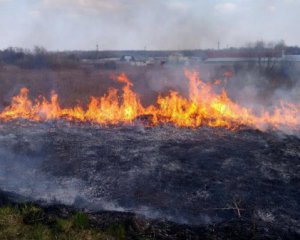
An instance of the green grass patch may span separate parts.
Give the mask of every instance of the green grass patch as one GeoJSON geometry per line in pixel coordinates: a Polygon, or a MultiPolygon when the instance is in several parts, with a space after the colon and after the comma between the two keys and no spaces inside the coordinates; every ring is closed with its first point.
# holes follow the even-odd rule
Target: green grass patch
{"type": "Polygon", "coordinates": [[[125,239],[123,238],[116,238],[107,232],[104,232],[94,227],[90,227],[88,215],[78,212],[66,219],[55,217],[50,219],[41,208],[33,205],[24,205],[20,206],[5,206],[0,208],[0,240],[50,240],[54,239],[61,240],[96,240],[125,239]]]}
{"type": "Polygon", "coordinates": [[[74,214],[72,218],[73,224],[76,228],[81,229],[87,229],[89,226],[89,219],[87,215],[83,213],[79,212],[75,214],[74,214]]]}
{"type": "Polygon", "coordinates": [[[126,238],[126,231],[124,225],[120,224],[115,224],[111,226],[107,229],[107,231],[106,232],[114,237],[119,240],[125,240],[126,238]]]}

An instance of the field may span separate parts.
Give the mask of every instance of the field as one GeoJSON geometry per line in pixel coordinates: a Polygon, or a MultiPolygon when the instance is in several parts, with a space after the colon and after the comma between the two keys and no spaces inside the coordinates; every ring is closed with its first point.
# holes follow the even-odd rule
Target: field
{"type": "MultiPolygon", "coordinates": [[[[56,237],[61,240],[83,235],[89,239],[265,239],[296,239],[299,235],[299,170],[300,144],[298,135],[270,129],[264,131],[242,125],[235,129],[203,126],[199,128],[177,127],[168,123],[155,126],[146,126],[141,119],[134,120],[131,124],[99,125],[89,122],[67,121],[60,119],[43,122],[15,119],[0,122],[0,171],[1,205],[0,212],[4,219],[10,219],[16,228],[0,223],[0,233],[10,239],[20,232],[24,239],[50,239],[56,237]],[[33,213],[33,222],[28,222],[26,217],[33,213]]],[[[61,106],[72,107],[77,104],[86,105],[92,96],[102,96],[111,87],[120,89],[123,85],[114,80],[117,74],[125,72],[133,83],[133,87],[146,107],[160,94],[164,95],[170,90],[177,90],[185,97],[188,92],[188,85],[183,72],[184,66],[162,66],[138,67],[123,65],[116,70],[105,70],[83,65],[73,69],[22,69],[11,66],[3,66],[0,75],[2,86],[0,91],[2,109],[9,105],[11,97],[17,94],[22,86],[30,89],[30,96],[33,100],[41,95],[49,97],[52,90],[58,93],[61,106]]],[[[223,83],[229,82],[229,92],[236,101],[242,100],[235,90],[241,78],[226,74],[230,67],[193,66],[207,82],[218,80],[223,83]]],[[[275,90],[281,88],[292,89],[293,83],[281,80],[275,84],[271,81],[262,82],[262,91],[254,91],[257,95],[256,102],[268,103],[266,94],[275,95],[275,90]]]]}

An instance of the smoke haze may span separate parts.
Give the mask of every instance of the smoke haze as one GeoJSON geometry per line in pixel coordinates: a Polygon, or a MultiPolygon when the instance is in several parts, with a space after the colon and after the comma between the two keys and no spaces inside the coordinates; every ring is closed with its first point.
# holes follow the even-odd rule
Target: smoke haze
{"type": "Polygon", "coordinates": [[[30,48],[36,45],[41,45],[50,50],[79,49],[95,49],[97,43],[101,49],[160,49],[182,49],[205,48],[216,48],[219,39],[222,47],[233,46],[240,46],[259,39],[267,41],[273,41],[284,39],[288,45],[300,44],[300,33],[296,31],[300,2],[295,0],[276,0],[272,1],[244,0],[197,1],[169,0],[165,1],[153,0],[109,0],[28,0],[22,1],[0,0],[0,28],[3,34],[0,40],[0,48],[15,46],[30,48]]]}

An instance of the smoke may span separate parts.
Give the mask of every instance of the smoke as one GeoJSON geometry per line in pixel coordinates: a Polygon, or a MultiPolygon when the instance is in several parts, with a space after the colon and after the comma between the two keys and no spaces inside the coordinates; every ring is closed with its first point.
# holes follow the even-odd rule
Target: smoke
{"type": "Polygon", "coordinates": [[[275,74],[270,74],[266,71],[261,72],[257,69],[247,69],[237,72],[232,78],[228,79],[227,83],[227,87],[229,94],[234,100],[243,105],[254,109],[263,108],[267,109],[272,108],[280,105],[280,101],[287,102],[295,104],[299,104],[299,100],[300,81],[292,70],[287,73],[285,73],[280,70],[275,70],[275,74]]]}
{"type": "Polygon", "coordinates": [[[43,165],[46,159],[44,152],[46,147],[44,142],[37,144],[32,138],[38,137],[39,132],[48,131],[50,130],[45,124],[39,131],[35,132],[25,130],[16,134],[12,133],[6,135],[1,132],[0,140],[2,147],[0,147],[0,190],[13,193],[14,199],[12,200],[16,202],[31,201],[37,201],[42,204],[61,204],[72,205],[78,208],[83,208],[94,211],[104,210],[111,211],[126,211],[111,199],[100,198],[93,195],[93,189],[82,179],[71,176],[55,176],[50,173],[49,169],[45,169],[43,165]]]}
{"type": "Polygon", "coordinates": [[[57,179],[41,171],[41,162],[42,158],[38,157],[31,157],[24,155],[19,155],[6,149],[0,148],[0,162],[1,166],[0,173],[0,187],[2,190],[9,191],[22,195],[22,196],[32,200],[38,200],[46,202],[57,202],[72,205],[76,199],[81,196],[80,191],[84,187],[82,182],[74,178],[67,178],[57,179]]]}
{"type": "MultiPolygon", "coordinates": [[[[158,95],[164,95],[168,94],[170,90],[174,90],[178,92],[182,95],[188,98],[188,90],[189,81],[184,73],[185,68],[193,71],[197,71],[201,80],[207,83],[220,82],[220,85],[214,86],[213,91],[219,95],[222,89],[225,89],[230,99],[240,106],[247,108],[258,117],[267,112],[271,115],[275,114],[276,109],[286,109],[287,105],[293,105],[298,108],[300,101],[300,83],[299,74],[300,70],[297,65],[287,67],[283,64],[279,64],[272,68],[265,66],[243,64],[239,65],[221,64],[210,64],[200,63],[187,66],[171,64],[157,70],[152,69],[146,72],[145,77],[142,82],[135,82],[138,86],[136,89],[141,95],[142,100],[144,100],[144,104],[155,102],[158,95]]],[[[299,134],[298,130],[295,131],[286,126],[277,126],[281,130],[289,134],[299,134]]],[[[259,126],[259,128],[264,129],[271,127],[266,124],[265,126],[259,126]]]]}
{"type": "Polygon", "coordinates": [[[172,0],[161,1],[157,0],[114,0],[110,1],[102,0],[44,0],[40,1],[19,2],[11,1],[1,1],[0,28],[7,33],[0,40],[0,47],[17,46],[30,48],[36,45],[42,45],[51,50],[76,49],[94,49],[97,43],[101,49],[145,49],[178,49],[215,48],[219,39],[222,47],[231,46],[241,46],[247,42],[262,39],[268,41],[284,38],[288,44],[298,44],[299,34],[292,29],[297,29],[297,22],[299,2],[295,1],[224,1],[194,1],[172,0]]]}

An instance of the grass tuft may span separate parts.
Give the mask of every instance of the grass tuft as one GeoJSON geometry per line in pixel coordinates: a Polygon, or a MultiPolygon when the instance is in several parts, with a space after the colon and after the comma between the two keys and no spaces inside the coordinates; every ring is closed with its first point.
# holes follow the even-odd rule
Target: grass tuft
{"type": "Polygon", "coordinates": [[[57,217],[56,216],[50,224],[47,216],[41,208],[33,205],[22,205],[18,207],[12,206],[6,206],[0,207],[0,239],[7,240],[50,240],[54,239],[61,240],[110,240],[117,239],[112,236],[98,229],[90,226],[88,217],[86,214],[79,212],[70,217],[65,219],[57,217]]]}
{"type": "Polygon", "coordinates": [[[111,235],[117,239],[120,240],[125,240],[126,238],[126,233],[125,226],[121,224],[115,224],[111,226],[107,229],[107,233],[111,235]]]}
{"type": "Polygon", "coordinates": [[[85,229],[89,227],[89,220],[87,215],[81,212],[77,212],[79,213],[74,214],[72,219],[73,221],[74,227],[78,228],[79,229],[85,229]]]}

